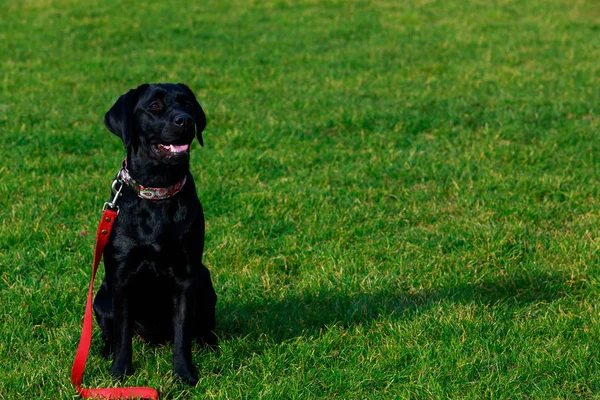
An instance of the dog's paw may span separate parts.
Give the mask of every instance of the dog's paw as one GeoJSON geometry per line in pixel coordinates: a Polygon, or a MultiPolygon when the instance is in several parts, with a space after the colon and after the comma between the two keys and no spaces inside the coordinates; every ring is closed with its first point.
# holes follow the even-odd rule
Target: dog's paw
{"type": "Polygon", "coordinates": [[[185,383],[191,386],[195,386],[198,381],[197,375],[193,372],[193,368],[189,367],[174,367],[173,374],[185,383]]]}
{"type": "Polygon", "coordinates": [[[112,376],[121,380],[123,380],[126,376],[131,375],[133,371],[132,366],[125,363],[123,363],[113,362],[113,363],[109,371],[109,372],[112,376]]]}

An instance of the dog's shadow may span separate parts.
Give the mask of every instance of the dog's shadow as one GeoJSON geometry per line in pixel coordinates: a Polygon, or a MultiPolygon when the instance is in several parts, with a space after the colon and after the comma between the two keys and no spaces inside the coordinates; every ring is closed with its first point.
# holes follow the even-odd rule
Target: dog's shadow
{"type": "Polygon", "coordinates": [[[265,337],[270,341],[279,343],[298,336],[316,336],[325,327],[335,325],[349,327],[368,323],[379,318],[410,318],[428,311],[432,307],[445,303],[462,304],[470,303],[519,309],[535,304],[540,304],[553,302],[567,295],[574,295],[583,288],[584,283],[556,273],[525,273],[521,275],[505,276],[483,282],[462,284],[457,286],[415,290],[396,288],[385,289],[374,292],[344,293],[343,285],[340,290],[325,290],[308,293],[275,301],[267,298],[247,303],[234,302],[230,299],[221,297],[218,313],[220,322],[218,327],[222,340],[246,337],[251,338],[265,337]]]}

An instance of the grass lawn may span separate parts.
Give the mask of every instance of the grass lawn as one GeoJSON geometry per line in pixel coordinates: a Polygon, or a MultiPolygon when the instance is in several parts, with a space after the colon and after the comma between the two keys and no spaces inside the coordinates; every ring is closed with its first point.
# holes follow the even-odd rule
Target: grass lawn
{"type": "MultiPolygon", "coordinates": [[[[81,327],[97,221],[124,153],[120,140],[103,128],[102,117],[119,95],[143,82],[185,82],[195,90],[208,116],[203,149],[195,142],[191,162],[207,221],[206,265],[211,269],[219,300],[217,310],[220,353],[193,353],[201,380],[194,389],[183,386],[171,377],[171,349],[134,341],[134,374],[123,384],[154,386],[164,399],[253,399],[598,398],[600,394],[600,183],[598,177],[600,165],[600,4],[594,0],[433,1],[429,0],[262,1],[140,2],[131,1],[9,0],[2,5],[0,35],[0,399],[72,399],[76,395],[68,379],[81,327]]],[[[108,373],[110,362],[102,358],[97,325],[84,379],[84,386],[118,386],[108,373]]]]}

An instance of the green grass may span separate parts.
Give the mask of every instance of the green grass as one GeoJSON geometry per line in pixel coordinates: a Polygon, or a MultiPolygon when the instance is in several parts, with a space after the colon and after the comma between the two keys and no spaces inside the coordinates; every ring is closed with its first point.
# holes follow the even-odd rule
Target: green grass
{"type": "MultiPolygon", "coordinates": [[[[144,82],[185,82],[195,90],[208,116],[204,149],[195,144],[191,163],[207,218],[206,264],[210,267],[219,299],[217,311],[221,353],[193,353],[201,379],[196,388],[183,387],[171,377],[171,349],[134,342],[134,373],[124,384],[154,386],[164,399],[311,398],[365,399],[410,398],[600,398],[600,240],[599,128],[600,124],[600,7],[595,0],[461,1],[187,1],[153,2],[7,0],[0,19],[0,347],[0,399],[69,399],[75,396],[68,378],[80,331],[95,232],[101,208],[124,153],[120,141],[103,127],[102,116],[121,93],[144,82]]],[[[111,362],[101,358],[97,326],[84,380],[86,386],[117,386],[107,373],[111,362]]]]}

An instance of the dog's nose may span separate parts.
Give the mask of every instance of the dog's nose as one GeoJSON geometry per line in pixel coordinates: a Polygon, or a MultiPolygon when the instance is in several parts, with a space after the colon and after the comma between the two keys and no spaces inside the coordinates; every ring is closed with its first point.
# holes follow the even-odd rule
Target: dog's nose
{"type": "Polygon", "coordinates": [[[177,115],[174,119],[174,124],[179,127],[182,127],[186,125],[186,124],[190,124],[192,123],[192,119],[189,115],[185,115],[179,114],[181,115],[177,115]]]}

